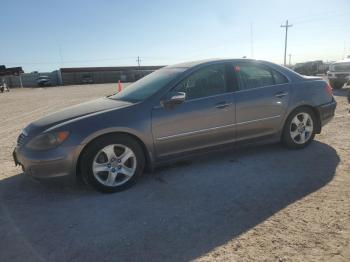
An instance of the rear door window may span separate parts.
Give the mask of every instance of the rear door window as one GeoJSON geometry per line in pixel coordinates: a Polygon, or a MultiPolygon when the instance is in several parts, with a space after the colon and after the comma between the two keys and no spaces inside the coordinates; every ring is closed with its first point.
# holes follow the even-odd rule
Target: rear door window
{"type": "Polygon", "coordinates": [[[235,66],[235,70],[240,84],[240,90],[246,90],[253,89],[261,87],[274,85],[275,81],[272,73],[270,69],[262,65],[253,63],[240,63],[235,66]]]}
{"type": "Polygon", "coordinates": [[[285,84],[289,82],[287,78],[282,74],[274,70],[271,70],[274,78],[275,84],[285,84]]]}

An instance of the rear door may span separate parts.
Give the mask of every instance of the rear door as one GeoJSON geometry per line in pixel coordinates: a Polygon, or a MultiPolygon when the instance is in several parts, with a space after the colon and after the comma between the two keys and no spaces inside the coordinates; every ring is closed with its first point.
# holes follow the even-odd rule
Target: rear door
{"type": "Polygon", "coordinates": [[[177,153],[198,149],[209,146],[233,141],[234,137],[235,111],[234,97],[226,76],[226,71],[228,67],[228,63],[219,63],[199,69],[183,80],[171,91],[182,92],[186,92],[186,101],[172,109],[166,109],[158,104],[152,109],[152,128],[157,156],[161,157],[177,153]]]}
{"type": "Polygon", "coordinates": [[[261,63],[246,61],[232,64],[232,73],[234,73],[237,79],[239,88],[235,93],[236,109],[236,137],[237,141],[247,139],[273,134],[279,130],[282,124],[287,108],[290,95],[290,87],[289,80],[281,73],[261,63]]]}

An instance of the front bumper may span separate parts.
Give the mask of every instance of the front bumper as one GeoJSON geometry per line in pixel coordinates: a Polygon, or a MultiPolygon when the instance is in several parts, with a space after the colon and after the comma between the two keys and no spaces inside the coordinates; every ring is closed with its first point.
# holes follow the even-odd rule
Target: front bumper
{"type": "Polygon", "coordinates": [[[13,152],[13,158],[15,165],[19,165],[23,168],[24,173],[37,178],[45,178],[58,177],[70,175],[75,174],[76,160],[75,154],[76,150],[74,147],[59,147],[54,149],[42,151],[38,151],[30,150],[24,147],[16,147],[13,152]]]}
{"type": "Polygon", "coordinates": [[[350,80],[350,73],[343,73],[345,72],[339,73],[334,73],[328,72],[327,75],[327,77],[329,80],[342,82],[346,83],[347,82],[350,80]]]}
{"type": "Polygon", "coordinates": [[[325,125],[334,117],[335,111],[337,104],[335,100],[333,98],[333,101],[329,103],[322,105],[317,108],[319,113],[321,124],[321,126],[323,126],[325,125]]]}

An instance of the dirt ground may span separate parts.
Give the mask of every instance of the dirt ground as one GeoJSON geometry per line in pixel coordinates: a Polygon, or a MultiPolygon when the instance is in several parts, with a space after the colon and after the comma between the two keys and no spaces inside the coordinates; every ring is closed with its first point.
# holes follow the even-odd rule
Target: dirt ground
{"type": "Polygon", "coordinates": [[[159,169],[154,173],[143,176],[137,185],[129,190],[117,194],[107,195],[98,193],[84,186],[62,179],[46,181],[37,181],[22,174],[20,168],[14,166],[11,155],[21,129],[35,119],[62,108],[114,92],[117,86],[107,84],[36,89],[18,89],[0,95],[0,246],[0,261],[186,261],[190,260],[209,261],[350,261],[350,122],[349,105],[346,100],[347,89],[334,92],[338,104],[336,116],[309,147],[300,151],[288,150],[277,144],[216,153],[159,169]]]}

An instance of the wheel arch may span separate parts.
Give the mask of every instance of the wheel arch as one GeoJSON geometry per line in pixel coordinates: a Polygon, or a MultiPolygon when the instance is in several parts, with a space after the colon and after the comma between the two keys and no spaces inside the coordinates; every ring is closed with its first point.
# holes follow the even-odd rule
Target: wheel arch
{"type": "Polygon", "coordinates": [[[321,130],[322,128],[320,114],[317,108],[309,104],[301,104],[295,107],[291,110],[289,112],[286,117],[284,121],[283,128],[281,134],[283,134],[283,130],[285,129],[287,122],[289,118],[294,112],[300,108],[309,108],[314,114],[316,118],[315,133],[317,134],[321,133],[321,130]]]}
{"type": "Polygon", "coordinates": [[[152,155],[147,148],[147,147],[143,140],[141,139],[136,135],[128,132],[122,131],[112,131],[114,132],[109,132],[97,135],[91,139],[86,143],[84,145],[81,149],[78,155],[75,165],[75,172],[76,176],[80,178],[81,176],[81,168],[80,166],[81,162],[81,158],[83,154],[88,147],[90,145],[95,141],[103,137],[122,135],[128,136],[134,139],[140,146],[144,154],[145,158],[145,168],[148,172],[153,170],[153,159],[152,155]]]}

